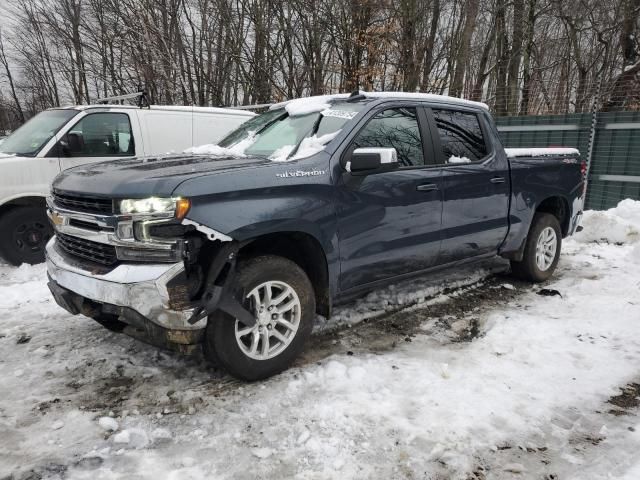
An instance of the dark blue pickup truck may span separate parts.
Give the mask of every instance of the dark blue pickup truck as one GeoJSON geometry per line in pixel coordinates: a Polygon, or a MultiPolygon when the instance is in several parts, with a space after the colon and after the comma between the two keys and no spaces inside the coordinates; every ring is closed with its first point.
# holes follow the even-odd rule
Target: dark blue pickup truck
{"type": "Polygon", "coordinates": [[[58,304],[73,314],[82,313],[108,327],[156,344],[188,353],[203,346],[204,354],[241,379],[256,380],[281,372],[297,357],[311,332],[316,314],[330,317],[332,306],[389,282],[497,255],[510,259],[514,275],[537,282],[547,279],[557,266],[562,239],[577,230],[583,206],[585,166],[574,149],[504,150],[486,105],[453,98],[423,94],[354,92],[350,95],[311,97],[278,104],[242,125],[217,145],[198,147],[187,154],[123,160],[84,166],[64,171],[54,182],[47,210],[57,233],[47,246],[49,286],[58,304]]]}

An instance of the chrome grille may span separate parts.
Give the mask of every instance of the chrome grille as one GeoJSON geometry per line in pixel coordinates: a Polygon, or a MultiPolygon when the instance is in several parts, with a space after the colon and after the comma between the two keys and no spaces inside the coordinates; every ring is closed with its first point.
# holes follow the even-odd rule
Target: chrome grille
{"type": "Polygon", "coordinates": [[[113,214],[113,201],[107,198],[93,197],[89,197],[74,195],[64,194],[57,192],[53,192],[53,199],[55,204],[62,208],[82,212],[104,215],[113,214]]]}
{"type": "Polygon", "coordinates": [[[118,260],[116,254],[116,248],[113,246],[59,233],[58,231],[56,238],[59,246],[66,252],[72,255],[86,259],[102,265],[109,266],[114,265],[118,260]]]}

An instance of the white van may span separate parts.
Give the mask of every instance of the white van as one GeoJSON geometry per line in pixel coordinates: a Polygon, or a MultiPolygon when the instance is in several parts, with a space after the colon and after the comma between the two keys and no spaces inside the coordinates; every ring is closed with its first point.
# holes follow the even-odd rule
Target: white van
{"type": "Polygon", "coordinates": [[[243,110],[200,107],[152,106],[145,108],[122,105],[91,105],[49,109],[35,116],[3,141],[0,146],[0,256],[11,264],[38,263],[44,260],[44,247],[52,232],[45,213],[45,198],[49,193],[51,180],[63,170],[83,164],[136,156],[145,156],[181,152],[193,146],[215,143],[255,114],[243,110]]]}

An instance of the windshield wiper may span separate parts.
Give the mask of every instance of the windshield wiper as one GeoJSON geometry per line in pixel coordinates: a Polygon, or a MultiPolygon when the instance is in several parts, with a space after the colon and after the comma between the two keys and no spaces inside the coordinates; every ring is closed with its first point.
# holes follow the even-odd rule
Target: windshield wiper
{"type": "Polygon", "coordinates": [[[312,127],[309,135],[304,135],[301,139],[295,146],[286,158],[290,158],[291,156],[296,154],[300,146],[304,139],[312,136],[317,134],[323,116],[320,112],[317,118],[312,127]]]}

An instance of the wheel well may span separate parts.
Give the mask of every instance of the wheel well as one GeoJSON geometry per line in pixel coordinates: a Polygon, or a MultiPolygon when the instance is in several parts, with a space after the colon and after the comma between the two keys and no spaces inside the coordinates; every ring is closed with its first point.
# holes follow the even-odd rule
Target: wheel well
{"type": "Polygon", "coordinates": [[[31,206],[45,208],[46,204],[45,198],[43,197],[29,196],[31,197],[23,197],[14,199],[0,206],[0,215],[2,215],[8,211],[16,207],[27,206],[31,206]]]}
{"type": "Polygon", "coordinates": [[[330,316],[331,306],[327,262],[325,253],[319,242],[313,236],[299,232],[282,232],[262,236],[255,239],[241,249],[238,253],[238,258],[246,258],[264,254],[269,254],[281,256],[292,261],[302,268],[308,276],[314,288],[316,300],[316,312],[328,318],[330,316]]]}
{"type": "Polygon", "coordinates": [[[567,202],[564,198],[557,196],[555,197],[550,197],[541,202],[536,209],[536,212],[542,212],[554,215],[558,220],[560,224],[563,237],[568,236],[569,224],[569,210],[567,202]]]}

